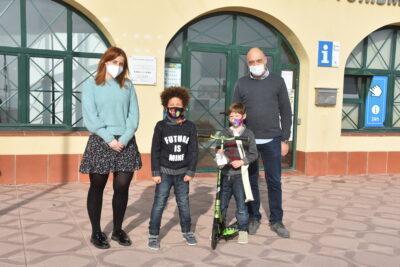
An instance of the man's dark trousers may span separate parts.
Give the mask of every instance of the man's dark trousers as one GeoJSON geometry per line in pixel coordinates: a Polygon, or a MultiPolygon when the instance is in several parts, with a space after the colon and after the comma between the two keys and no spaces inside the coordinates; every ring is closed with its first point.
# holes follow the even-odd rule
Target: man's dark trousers
{"type": "MultiPolygon", "coordinates": [[[[281,137],[277,137],[268,143],[257,145],[258,152],[262,159],[264,168],[268,192],[268,197],[270,214],[269,221],[272,225],[277,222],[282,222],[283,217],[282,200],[281,177],[281,137]]],[[[258,184],[259,173],[258,162],[256,161],[249,165],[249,177],[253,195],[254,201],[247,203],[249,215],[249,220],[261,220],[260,207],[260,196],[258,184]]]]}

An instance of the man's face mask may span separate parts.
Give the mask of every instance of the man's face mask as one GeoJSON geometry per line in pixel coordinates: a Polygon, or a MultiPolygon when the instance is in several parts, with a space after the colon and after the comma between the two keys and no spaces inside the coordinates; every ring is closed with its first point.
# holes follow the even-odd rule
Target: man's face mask
{"type": "Polygon", "coordinates": [[[167,108],[169,116],[172,118],[177,119],[182,117],[183,116],[184,108],[182,107],[169,107],[167,108]]]}
{"type": "Polygon", "coordinates": [[[256,76],[260,76],[265,72],[265,68],[264,64],[259,64],[257,65],[249,66],[249,70],[252,74],[252,75],[256,76]]]}

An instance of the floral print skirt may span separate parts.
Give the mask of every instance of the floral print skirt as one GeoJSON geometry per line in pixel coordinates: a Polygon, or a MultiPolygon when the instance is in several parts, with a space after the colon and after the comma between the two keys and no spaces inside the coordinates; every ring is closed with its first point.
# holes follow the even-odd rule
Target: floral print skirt
{"type": "Polygon", "coordinates": [[[115,151],[99,136],[92,134],[89,138],[87,145],[82,158],[79,171],[82,173],[91,173],[106,174],[110,172],[133,172],[140,169],[142,166],[141,156],[136,143],[135,137],[132,138],[122,152],[115,151]]]}

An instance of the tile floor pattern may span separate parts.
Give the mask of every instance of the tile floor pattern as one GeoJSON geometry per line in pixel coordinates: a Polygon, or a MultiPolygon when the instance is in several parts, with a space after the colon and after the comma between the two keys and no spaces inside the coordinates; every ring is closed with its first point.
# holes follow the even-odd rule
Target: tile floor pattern
{"type": "MultiPolygon", "coordinates": [[[[291,239],[280,239],[268,229],[266,222],[266,186],[264,181],[260,180],[263,205],[263,223],[256,236],[250,236],[248,245],[239,245],[233,240],[229,242],[222,241],[214,252],[208,246],[212,218],[214,187],[214,178],[200,178],[191,183],[191,205],[193,226],[196,230],[199,243],[197,247],[188,247],[181,239],[179,223],[175,201],[171,198],[163,217],[161,232],[161,250],[157,252],[151,251],[147,248],[147,230],[153,195],[154,187],[150,181],[136,183],[131,186],[129,202],[124,226],[134,243],[132,247],[123,247],[112,241],[110,250],[99,250],[90,245],[89,239],[91,231],[86,209],[87,184],[45,185],[0,186],[0,266],[58,266],[236,266],[335,266],[400,266],[400,176],[375,176],[319,177],[290,176],[283,179],[285,222],[291,233],[291,239]]],[[[111,210],[112,188],[108,186],[105,193],[102,221],[106,234],[112,232],[112,214],[111,210]]],[[[231,218],[235,210],[230,209],[231,218]]]]}

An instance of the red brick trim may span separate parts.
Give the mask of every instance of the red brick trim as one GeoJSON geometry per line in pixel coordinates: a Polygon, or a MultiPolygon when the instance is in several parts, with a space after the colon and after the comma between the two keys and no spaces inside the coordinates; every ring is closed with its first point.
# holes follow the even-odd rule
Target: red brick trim
{"type": "Polygon", "coordinates": [[[400,132],[341,132],[341,136],[366,136],[370,137],[379,136],[400,136],[400,132]]]}
{"type": "MultiPolygon", "coordinates": [[[[341,175],[387,174],[396,174],[400,173],[400,152],[388,152],[384,151],[378,152],[307,152],[297,151],[297,170],[284,172],[283,176],[304,174],[308,176],[341,175]]],[[[51,155],[0,155],[0,184],[53,183],[64,183],[89,182],[89,176],[78,172],[81,159],[81,155],[77,154],[63,154],[57,155],[53,154],[51,155]]],[[[135,180],[147,180],[151,179],[151,171],[150,154],[142,154],[142,159],[143,165],[142,169],[135,173],[135,180]]],[[[196,176],[201,179],[201,177],[213,177],[216,173],[198,173],[196,176]]]]}
{"type": "Polygon", "coordinates": [[[369,152],[307,152],[297,151],[297,157],[296,166],[297,170],[306,173],[304,174],[309,176],[336,175],[354,175],[377,174],[396,174],[400,173],[400,152],[373,151],[369,152]]]}
{"type": "Polygon", "coordinates": [[[0,131],[0,137],[5,136],[89,136],[91,132],[85,131],[2,131],[4,130],[0,131]]]}

